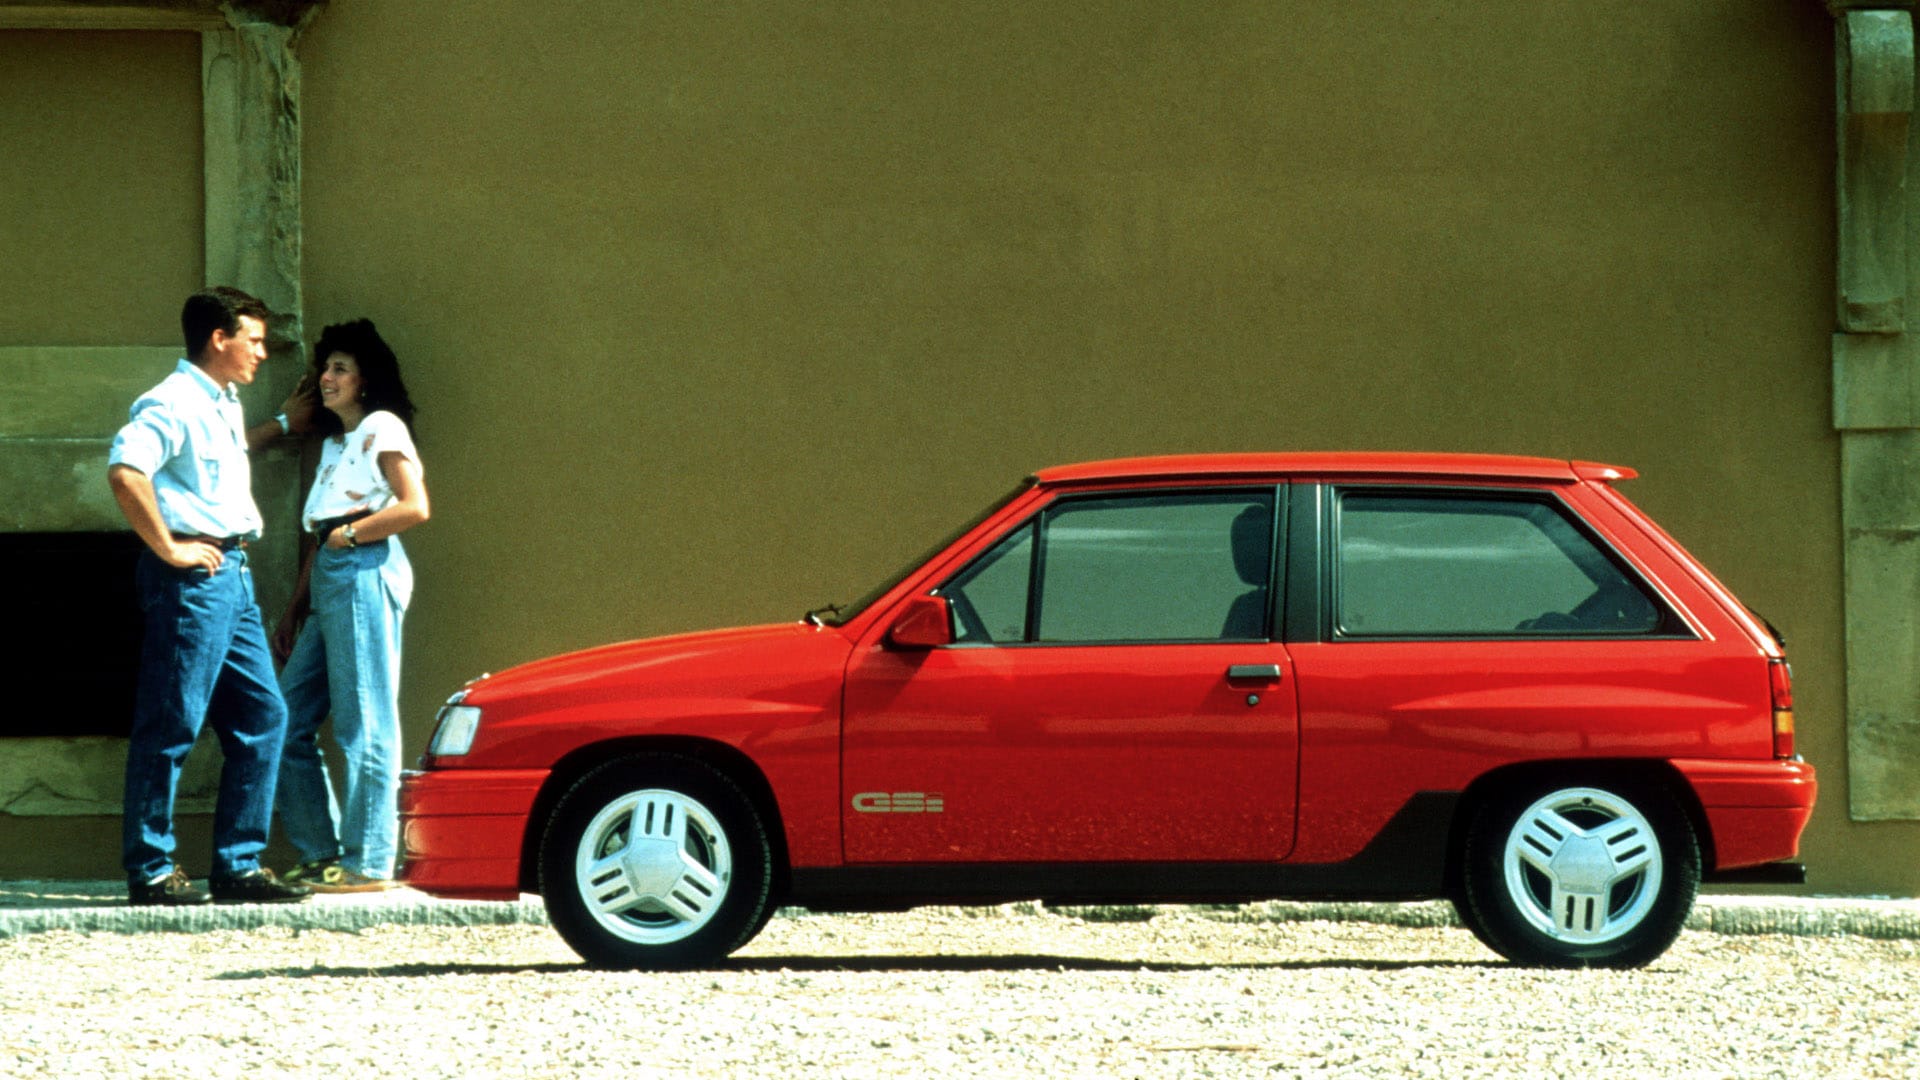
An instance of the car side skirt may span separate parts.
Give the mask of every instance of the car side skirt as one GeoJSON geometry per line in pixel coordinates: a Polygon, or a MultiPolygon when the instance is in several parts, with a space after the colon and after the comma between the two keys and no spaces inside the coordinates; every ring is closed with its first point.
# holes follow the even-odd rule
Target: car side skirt
{"type": "Polygon", "coordinates": [[[1706,884],[1773,884],[1804,885],[1807,880],[1807,871],[1804,864],[1796,862],[1777,862],[1731,869],[1711,871],[1703,875],[1702,882],[1706,884]]]}
{"type": "Polygon", "coordinates": [[[792,868],[788,903],[820,911],[888,911],[935,904],[981,905],[1036,900],[1057,904],[1162,903],[1239,903],[1270,899],[1345,899],[1414,900],[1444,897],[1450,836],[1459,792],[1420,792],[1411,797],[1369,844],[1352,858],[1338,863],[1298,864],[1259,862],[1210,863],[1124,862],[1074,863],[965,863],[792,868]]]}

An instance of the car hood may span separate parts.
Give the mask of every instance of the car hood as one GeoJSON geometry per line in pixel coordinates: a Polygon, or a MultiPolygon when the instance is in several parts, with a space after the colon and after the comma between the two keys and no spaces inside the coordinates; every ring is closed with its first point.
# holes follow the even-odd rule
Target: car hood
{"type": "Polygon", "coordinates": [[[808,681],[830,674],[838,677],[851,644],[833,628],[797,622],[718,630],[622,642],[545,658],[484,677],[468,685],[466,703],[483,707],[558,698],[582,701],[611,695],[632,696],[641,686],[658,693],[697,685],[709,693],[752,694],[758,688],[785,682],[800,674],[808,681]]]}

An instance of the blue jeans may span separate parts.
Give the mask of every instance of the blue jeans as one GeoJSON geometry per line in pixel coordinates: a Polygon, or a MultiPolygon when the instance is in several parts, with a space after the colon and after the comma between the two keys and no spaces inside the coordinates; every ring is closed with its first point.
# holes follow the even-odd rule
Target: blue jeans
{"type": "Polygon", "coordinates": [[[136,567],[136,586],[145,624],[135,710],[129,743],[123,807],[123,864],[131,880],[148,881],[168,873],[174,866],[173,810],[181,769],[204,723],[211,723],[225,754],[216,804],[211,877],[236,877],[256,870],[268,836],[287,713],[276,682],[244,549],[228,550],[219,571],[173,569],[150,552],[142,552],[136,567]]]}
{"type": "Polygon", "coordinates": [[[289,709],[288,735],[281,765],[278,811],[282,830],[303,861],[338,858],[346,869],[374,878],[392,878],[397,849],[397,804],[401,766],[401,728],[398,703],[402,622],[412,587],[412,570],[400,542],[392,538],[354,548],[316,550],[309,578],[311,612],[279,677],[289,709]],[[318,729],[329,714],[346,764],[341,790],[336,793],[318,743],[318,729]]]}

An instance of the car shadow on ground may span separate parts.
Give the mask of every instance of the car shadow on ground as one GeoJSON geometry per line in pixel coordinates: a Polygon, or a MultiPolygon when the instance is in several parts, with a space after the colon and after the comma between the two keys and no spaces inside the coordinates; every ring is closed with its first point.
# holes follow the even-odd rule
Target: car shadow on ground
{"type": "MultiPolygon", "coordinates": [[[[1331,958],[1220,963],[1152,961],[1032,954],[960,956],[760,956],[735,958],[694,971],[710,972],[901,973],[1058,971],[1171,973],[1240,970],[1332,970],[1391,971],[1426,968],[1495,968],[1512,966],[1502,960],[1454,960],[1420,959],[1392,960],[1331,958]]],[[[224,972],[212,977],[224,981],[288,978],[400,978],[596,972],[584,963],[495,964],[450,962],[368,966],[317,965],[224,972]]]]}

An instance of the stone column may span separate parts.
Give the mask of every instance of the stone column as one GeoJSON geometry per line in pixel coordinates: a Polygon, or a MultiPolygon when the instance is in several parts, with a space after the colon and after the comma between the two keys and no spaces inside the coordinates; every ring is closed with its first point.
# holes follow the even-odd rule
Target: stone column
{"type": "Polygon", "coordinates": [[[1906,319],[1914,284],[1909,218],[1913,216],[1909,130],[1914,106],[1915,50],[1911,5],[1883,0],[1877,4],[1829,3],[1836,17],[1837,195],[1838,204],[1837,327],[1833,340],[1834,424],[1841,434],[1844,556],[1849,808],[1854,820],[1920,819],[1920,359],[1906,319]]]}
{"type": "MultiPolygon", "coordinates": [[[[203,122],[205,166],[205,262],[207,283],[232,285],[262,298],[274,313],[268,360],[255,384],[243,391],[249,417],[267,416],[297,383],[306,363],[301,265],[300,66],[294,50],[300,33],[320,9],[312,3],[281,0],[237,0],[219,5],[227,26],[202,31],[203,122]]],[[[291,592],[299,557],[292,526],[298,514],[300,456],[292,450],[278,450],[254,456],[255,494],[270,531],[251,553],[261,607],[271,629],[291,592]]]]}

